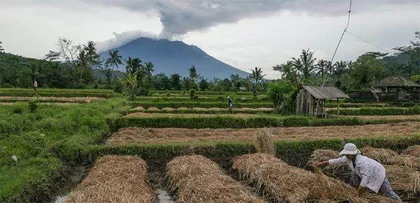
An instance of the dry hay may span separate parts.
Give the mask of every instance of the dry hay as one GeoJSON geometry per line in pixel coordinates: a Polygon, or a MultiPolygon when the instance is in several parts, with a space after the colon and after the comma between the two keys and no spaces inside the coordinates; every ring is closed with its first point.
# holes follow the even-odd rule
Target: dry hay
{"type": "Polygon", "coordinates": [[[403,166],[420,170],[420,157],[413,156],[409,155],[398,155],[398,153],[392,150],[388,149],[380,148],[365,147],[361,149],[361,150],[364,155],[377,161],[383,164],[392,165],[396,165],[403,166]]]}
{"type": "Polygon", "coordinates": [[[173,111],[176,109],[169,107],[165,107],[160,110],[164,111],[173,111]]]}
{"type": "Polygon", "coordinates": [[[420,194],[420,173],[419,171],[415,169],[402,166],[394,165],[383,165],[386,169],[386,174],[394,190],[403,191],[411,195],[420,194]]]}
{"type": "Polygon", "coordinates": [[[263,129],[258,135],[256,141],[256,142],[254,145],[258,153],[263,153],[270,154],[275,156],[276,154],[276,150],[273,137],[267,129],[263,129]]]}
{"type": "MultiPolygon", "coordinates": [[[[119,132],[112,135],[109,140],[109,144],[141,143],[147,144],[152,143],[196,143],[201,142],[224,141],[234,142],[237,141],[249,143],[254,143],[261,128],[231,129],[197,129],[175,128],[128,128],[130,129],[123,128],[119,132]]],[[[311,140],[334,139],[346,139],[350,137],[355,138],[378,137],[385,137],[392,138],[397,137],[414,136],[420,127],[420,122],[407,122],[407,123],[372,125],[356,126],[333,126],[311,127],[290,127],[286,128],[282,127],[266,129],[272,134],[274,140],[311,140]]]]}
{"type": "Polygon", "coordinates": [[[319,172],[315,174],[305,170],[288,165],[284,162],[271,155],[258,153],[254,154],[241,156],[233,158],[233,164],[232,168],[240,174],[241,178],[246,179],[254,183],[259,190],[264,194],[268,196],[277,202],[287,201],[292,202],[300,202],[310,200],[321,200],[322,202],[326,202],[346,200],[353,202],[369,202],[367,199],[354,197],[354,193],[355,189],[348,185],[340,181],[328,177],[319,172]]]}
{"type": "MultiPolygon", "coordinates": [[[[325,167],[324,166],[323,171],[326,175],[343,180],[347,180],[350,178],[351,174],[351,169],[346,165],[344,165],[334,166],[329,165],[325,167]]],[[[309,162],[308,161],[307,166],[311,166],[313,162],[322,162],[337,158],[339,157],[339,153],[336,151],[330,150],[318,149],[312,152],[309,162]]]]}
{"type": "Polygon", "coordinates": [[[146,109],[142,106],[138,106],[135,108],[131,110],[133,111],[143,111],[146,109]]]}
{"type": "Polygon", "coordinates": [[[420,157],[420,145],[413,145],[415,146],[411,146],[407,148],[407,149],[402,152],[403,155],[409,155],[413,156],[420,157]]]}
{"type": "Polygon", "coordinates": [[[148,185],[146,181],[147,166],[145,161],[142,160],[133,156],[105,156],[98,159],[95,164],[90,170],[86,177],[71,193],[65,203],[80,203],[84,202],[97,203],[109,202],[110,203],[142,203],[157,202],[157,196],[154,192],[148,185]]]}
{"type": "Polygon", "coordinates": [[[370,158],[374,159],[379,162],[385,164],[392,164],[396,163],[396,157],[398,154],[398,153],[392,150],[389,149],[379,148],[365,147],[361,149],[362,154],[370,158]]]}
{"type": "Polygon", "coordinates": [[[219,202],[247,202],[251,203],[266,202],[254,196],[242,185],[228,176],[224,174],[217,164],[201,155],[193,155],[191,156],[183,156],[175,158],[167,164],[167,174],[171,190],[176,193],[177,200],[180,202],[192,202],[196,203],[203,202],[210,202],[214,203],[219,202]]]}

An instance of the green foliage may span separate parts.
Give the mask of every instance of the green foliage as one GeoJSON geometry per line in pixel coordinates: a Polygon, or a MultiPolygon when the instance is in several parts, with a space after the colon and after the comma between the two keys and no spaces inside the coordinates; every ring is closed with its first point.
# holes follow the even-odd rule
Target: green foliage
{"type": "Polygon", "coordinates": [[[370,88],[376,82],[383,78],[384,74],[384,66],[382,62],[377,58],[377,55],[370,53],[366,53],[358,58],[356,62],[353,63],[350,69],[350,76],[353,82],[353,87],[357,89],[364,88],[370,88]]]}
{"type": "Polygon", "coordinates": [[[305,117],[289,117],[284,119],[284,125],[285,127],[289,127],[306,126],[310,126],[310,122],[309,118],[305,117]]]}
{"type": "Polygon", "coordinates": [[[90,145],[99,143],[110,132],[110,128],[122,111],[127,112],[130,107],[125,105],[121,99],[108,99],[110,100],[77,106],[38,106],[37,112],[31,113],[27,109],[29,104],[19,104],[12,106],[0,106],[0,155],[0,202],[49,202],[52,196],[65,178],[64,171],[71,164],[83,163],[88,155],[90,145]],[[17,106],[23,110],[20,114],[13,113],[17,106]],[[18,159],[17,163],[10,158],[15,155],[18,159]]]}
{"type": "MultiPolygon", "coordinates": [[[[409,108],[388,107],[380,108],[373,108],[365,107],[358,109],[341,109],[340,112],[341,115],[415,115],[420,114],[420,106],[416,105],[415,107],[409,108]]],[[[329,110],[327,113],[331,114],[335,112],[335,110],[329,110]]]]}
{"type": "Polygon", "coordinates": [[[37,101],[32,100],[28,102],[28,105],[30,112],[35,113],[38,108],[38,106],[37,101]]]}
{"type": "Polygon", "coordinates": [[[282,81],[278,82],[273,82],[269,84],[267,92],[267,95],[274,104],[275,105],[278,112],[289,113],[291,112],[290,106],[292,106],[293,101],[291,96],[294,91],[296,91],[296,87],[295,87],[290,83],[286,81],[282,81]]]}
{"type": "MultiPolygon", "coordinates": [[[[182,101],[178,102],[164,101],[134,101],[129,103],[134,107],[141,106],[145,108],[154,107],[159,108],[159,109],[167,107],[172,108],[178,108],[182,107],[191,108],[195,107],[208,108],[216,107],[219,108],[226,108],[226,102],[202,102],[190,101],[186,102],[182,101]]],[[[235,108],[273,108],[273,106],[272,102],[265,102],[245,103],[241,103],[237,102],[239,103],[235,103],[235,108]]]]}
{"type": "Polygon", "coordinates": [[[279,127],[283,125],[283,119],[274,117],[251,117],[247,118],[228,116],[204,117],[184,117],[181,115],[178,117],[158,117],[146,118],[138,117],[140,118],[130,117],[122,118],[117,120],[116,124],[118,128],[131,126],[142,127],[169,128],[169,127],[186,128],[258,128],[271,126],[272,127],[279,127]]]}

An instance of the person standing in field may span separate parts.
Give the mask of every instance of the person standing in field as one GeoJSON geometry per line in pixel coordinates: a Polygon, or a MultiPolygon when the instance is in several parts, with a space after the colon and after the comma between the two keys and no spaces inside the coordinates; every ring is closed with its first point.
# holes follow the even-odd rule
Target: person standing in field
{"type": "Polygon", "coordinates": [[[317,167],[329,165],[342,165],[347,164],[352,171],[351,181],[350,179],[351,184],[358,185],[358,187],[355,193],[355,197],[359,197],[365,190],[367,188],[376,193],[380,191],[386,196],[395,200],[402,202],[399,196],[394,192],[386,175],[385,168],[381,164],[376,161],[372,159],[362,155],[360,151],[357,148],[355,144],[351,143],[347,143],[344,148],[340,153],[340,158],[335,159],[331,159],[327,161],[323,162],[314,162],[311,166],[317,167]]]}
{"type": "Polygon", "coordinates": [[[228,96],[228,104],[229,112],[232,113],[233,103],[233,102],[230,96],[228,96]]]}
{"type": "Polygon", "coordinates": [[[38,87],[38,84],[36,80],[34,80],[33,87],[34,91],[37,92],[36,88],[38,87]]]}

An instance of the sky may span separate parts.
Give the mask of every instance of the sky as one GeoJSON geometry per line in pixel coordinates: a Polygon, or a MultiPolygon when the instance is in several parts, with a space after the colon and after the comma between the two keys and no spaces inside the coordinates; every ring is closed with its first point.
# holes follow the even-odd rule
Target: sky
{"type": "MultiPolygon", "coordinates": [[[[3,48],[8,52],[28,57],[41,58],[50,50],[55,50],[58,38],[63,37],[81,44],[91,40],[97,42],[97,48],[101,51],[116,47],[142,36],[175,40],[181,40],[188,44],[194,44],[221,61],[248,72],[255,67],[260,67],[269,79],[278,78],[281,74],[271,69],[274,65],[284,63],[294,57],[298,57],[303,49],[311,49],[317,58],[330,60],[348,20],[349,0],[145,0],[12,0],[0,0],[0,39],[3,43],[3,48]]],[[[350,23],[348,29],[351,34],[346,33],[338,50],[335,60],[356,60],[358,56],[368,51],[393,52],[392,48],[408,44],[414,37],[414,31],[420,30],[420,0],[353,0],[350,23]]]]}

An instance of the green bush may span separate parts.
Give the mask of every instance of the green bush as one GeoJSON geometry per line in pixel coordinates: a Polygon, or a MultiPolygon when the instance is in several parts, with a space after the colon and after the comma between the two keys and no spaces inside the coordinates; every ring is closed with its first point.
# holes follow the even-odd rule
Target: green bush
{"type": "Polygon", "coordinates": [[[22,114],[24,111],[23,107],[21,106],[23,105],[15,105],[13,108],[13,113],[16,114],[22,114]]]}
{"type": "Polygon", "coordinates": [[[34,113],[35,112],[37,111],[38,107],[38,105],[36,101],[31,100],[31,101],[28,102],[28,104],[30,112],[34,113]]]}
{"type": "MultiPolygon", "coordinates": [[[[411,115],[420,114],[420,107],[416,105],[417,106],[415,106],[411,108],[388,107],[380,108],[366,108],[366,107],[358,109],[341,109],[340,112],[341,115],[411,115]]],[[[335,114],[337,110],[330,110],[326,113],[332,114],[335,114]]]]}
{"type": "Polygon", "coordinates": [[[121,118],[116,121],[116,128],[129,127],[143,127],[166,128],[174,127],[181,128],[249,128],[274,127],[278,127],[283,126],[283,118],[267,117],[251,117],[247,118],[237,117],[224,116],[214,117],[183,117],[153,117],[149,118],[135,117],[127,117],[121,118]]]}
{"type": "MultiPolygon", "coordinates": [[[[132,107],[134,107],[141,106],[145,108],[154,107],[159,108],[159,109],[167,107],[174,108],[186,107],[187,108],[199,107],[204,108],[214,108],[212,107],[221,108],[227,108],[227,103],[225,102],[197,102],[193,101],[187,102],[164,102],[142,101],[135,101],[130,103],[132,107]]],[[[242,103],[234,102],[234,108],[272,108],[275,106],[270,102],[248,103],[242,103]]]]}
{"type": "Polygon", "coordinates": [[[290,118],[285,118],[284,121],[284,126],[287,127],[306,126],[309,126],[310,124],[310,122],[308,118],[304,117],[288,117],[290,118]]]}

